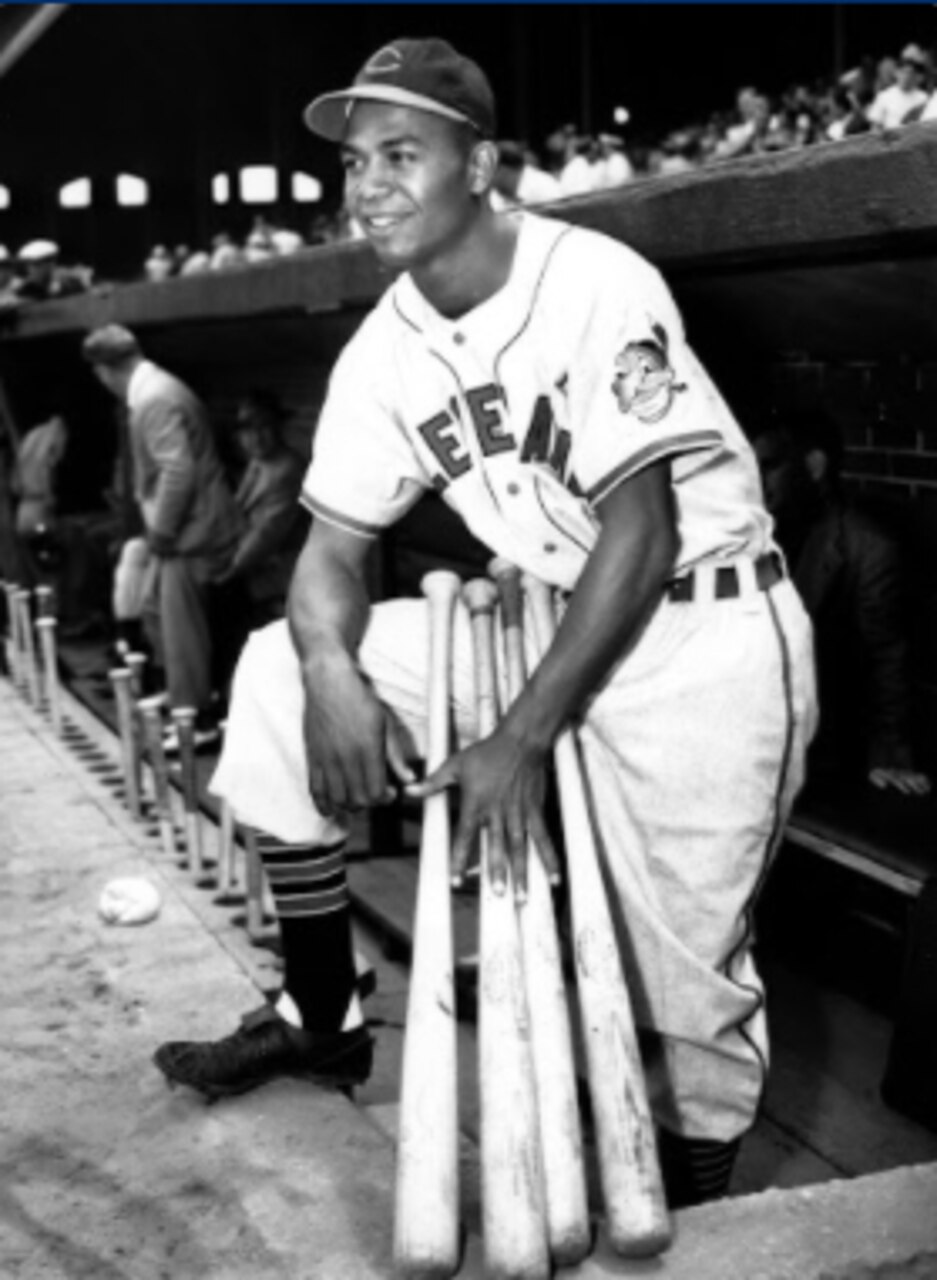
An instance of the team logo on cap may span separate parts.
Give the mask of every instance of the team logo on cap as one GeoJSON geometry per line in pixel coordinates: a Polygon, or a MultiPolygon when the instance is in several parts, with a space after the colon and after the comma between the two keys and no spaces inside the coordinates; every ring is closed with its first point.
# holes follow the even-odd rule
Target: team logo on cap
{"type": "Polygon", "coordinates": [[[615,358],[615,375],[611,389],[623,414],[632,414],[644,423],[658,423],[668,412],[677,393],[686,390],[686,384],[677,382],[675,373],[669,362],[667,333],[660,325],[654,325],[651,330],[653,338],[628,343],[615,358]]]}
{"type": "Polygon", "coordinates": [[[395,45],[390,45],[381,49],[369,60],[364,69],[367,74],[386,74],[398,71],[403,64],[404,58],[400,50],[395,45]]]}

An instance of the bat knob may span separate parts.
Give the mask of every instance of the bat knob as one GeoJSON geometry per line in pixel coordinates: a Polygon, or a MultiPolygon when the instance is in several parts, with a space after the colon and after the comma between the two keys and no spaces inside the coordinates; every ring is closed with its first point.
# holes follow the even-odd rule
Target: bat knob
{"type": "Polygon", "coordinates": [[[494,612],[498,599],[497,586],[488,578],[477,578],[466,583],[462,590],[462,600],[471,614],[487,613],[494,612]]]}

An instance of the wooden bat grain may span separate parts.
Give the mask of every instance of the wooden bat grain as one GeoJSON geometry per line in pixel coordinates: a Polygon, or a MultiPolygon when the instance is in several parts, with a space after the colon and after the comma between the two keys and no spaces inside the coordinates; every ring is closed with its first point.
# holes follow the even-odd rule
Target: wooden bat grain
{"type": "MultiPolygon", "coordinates": [[[[450,874],[450,825],[448,797],[439,793],[424,801],[419,871],[402,1072],[395,1192],[394,1264],[402,1277],[451,1277],[459,1267],[459,1151],[457,1058],[450,874]]],[[[427,771],[432,771],[444,762],[449,753],[452,620],[461,584],[456,574],[439,571],[425,575],[421,585],[428,604],[429,654],[427,689],[427,771]]]]}
{"type": "MultiPolygon", "coordinates": [[[[590,806],[581,769],[578,744],[572,730],[565,730],[555,742],[555,759],[566,846],[577,981],[608,1238],[614,1251],[623,1256],[642,1257],[660,1253],[670,1244],[671,1230],[658,1160],[655,1135],[630,1000],[601,871],[590,806]]],[[[551,588],[526,574],[524,580],[539,655],[545,653],[555,633],[556,621],[551,588]]]]}

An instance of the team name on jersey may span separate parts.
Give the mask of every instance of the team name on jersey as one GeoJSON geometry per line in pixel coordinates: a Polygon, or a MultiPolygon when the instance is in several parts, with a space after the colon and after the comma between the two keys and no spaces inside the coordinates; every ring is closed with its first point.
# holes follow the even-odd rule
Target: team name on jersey
{"type": "MultiPolygon", "coordinates": [[[[542,393],[535,401],[530,421],[519,443],[507,420],[507,399],[504,389],[494,382],[467,391],[464,397],[470,420],[482,457],[487,458],[513,452],[521,463],[542,464],[547,466],[577,495],[581,491],[574,477],[567,474],[571,441],[570,433],[557,423],[549,397],[542,393]]],[[[440,491],[473,469],[473,456],[463,440],[463,412],[459,401],[454,396],[447,406],[418,426],[417,433],[433,456],[440,469],[432,478],[433,486],[440,491]]]]}

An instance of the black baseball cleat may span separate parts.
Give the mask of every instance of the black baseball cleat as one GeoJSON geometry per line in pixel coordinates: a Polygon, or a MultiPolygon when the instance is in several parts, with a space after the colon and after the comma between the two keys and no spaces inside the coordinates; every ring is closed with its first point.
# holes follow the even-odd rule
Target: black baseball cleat
{"type": "Polygon", "coordinates": [[[171,1084],[183,1084],[197,1090],[210,1100],[241,1094],[274,1079],[285,1076],[303,1078],[318,1084],[347,1090],[366,1081],[370,1076],[373,1054],[373,1037],[365,1026],[343,1032],[314,1032],[297,1029],[282,1019],[269,1004],[243,1017],[240,1026],[233,1034],[212,1042],[169,1042],[156,1049],[153,1060],[171,1084]]]}

